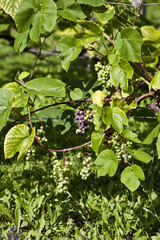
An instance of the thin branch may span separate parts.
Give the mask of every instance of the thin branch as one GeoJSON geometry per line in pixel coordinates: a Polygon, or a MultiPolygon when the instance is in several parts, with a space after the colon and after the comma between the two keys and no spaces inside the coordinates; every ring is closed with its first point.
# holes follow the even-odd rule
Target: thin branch
{"type": "Polygon", "coordinates": [[[152,97],[157,95],[157,92],[155,91],[151,91],[147,93],[142,95],[141,96],[136,98],[135,100],[138,104],[139,103],[143,100],[147,98],[152,97]]]}
{"type": "Polygon", "coordinates": [[[153,77],[152,75],[148,73],[146,69],[144,68],[142,64],[138,63],[134,63],[141,71],[147,78],[150,82],[151,81],[153,77]]]}
{"type": "Polygon", "coordinates": [[[89,142],[87,142],[81,145],[74,147],[60,150],[58,150],[47,148],[48,151],[55,152],[63,152],[75,150],[86,146],[92,143],[91,142],[90,140],[89,142]]]}
{"type": "Polygon", "coordinates": [[[104,43],[103,39],[101,38],[102,43],[104,47],[107,52],[108,54],[109,52],[107,48],[104,43]]]}
{"type": "Polygon", "coordinates": [[[141,1],[138,8],[133,22],[132,27],[133,28],[134,28],[135,22],[139,12],[142,4],[143,2],[143,0],[141,0],[141,1]]]}
{"type": "Polygon", "coordinates": [[[114,41],[114,40],[110,38],[107,34],[103,32],[104,37],[108,39],[113,45],[114,41]]]}

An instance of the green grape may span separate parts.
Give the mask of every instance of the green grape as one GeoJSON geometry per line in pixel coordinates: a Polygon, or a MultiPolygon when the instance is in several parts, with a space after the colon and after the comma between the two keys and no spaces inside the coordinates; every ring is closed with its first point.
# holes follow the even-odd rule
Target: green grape
{"type": "Polygon", "coordinates": [[[111,65],[105,65],[105,66],[103,65],[99,62],[98,61],[95,65],[95,69],[97,72],[98,81],[102,86],[104,88],[108,88],[112,87],[112,84],[110,78],[110,73],[111,65]]]}

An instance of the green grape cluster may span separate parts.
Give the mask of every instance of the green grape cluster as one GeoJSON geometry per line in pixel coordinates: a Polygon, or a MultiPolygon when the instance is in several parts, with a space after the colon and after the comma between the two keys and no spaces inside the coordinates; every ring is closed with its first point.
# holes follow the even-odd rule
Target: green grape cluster
{"type": "Polygon", "coordinates": [[[57,153],[55,152],[49,152],[43,157],[43,161],[45,164],[47,171],[52,171],[54,162],[54,160],[58,159],[57,158],[57,153]]]}
{"type": "Polygon", "coordinates": [[[82,179],[85,180],[89,177],[92,172],[93,172],[91,167],[93,164],[91,156],[89,156],[83,157],[83,154],[79,152],[77,155],[77,159],[78,158],[83,160],[82,165],[83,163],[83,168],[81,169],[80,174],[82,179]]]}
{"type": "Polygon", "coordinates": [[[73,162],[65,161],[65,163],[62,163],[64,162],[57,160],[59,159],[54,159],[53,164],[53,174],[52,174],[54,179],[56,183],[56,187],[57,193],[64,193],[68,190],[68,186],[70,178],[69,176],[70,174],[72,163],[73,162]]]}
{"type": "Polygon", "coordinates": [[[125,162],[126,160],[126,156],[129,161],[132,157],[126,150],[125,152],[125,148],[126,146],[130,148],[131,146],[132,148],[132,142],[128,140],[129,141],[123,141],[122,143],[121,139],[122,140],[120,136],[115,132],[112,136],[112,137],[109,141],[108,139],[108,144],[110,144],[112,150],[116,153],[118,160],[119,161],[121,161],[123,158],[125,162]]]}
{"type": "Polygon", "coordinates": [[[37,134],[38,138],[41,143],[45,143],[49,140],[45,137],[45,131],[43,130],[43,126],[41,126],[40,129],[37,130],[37,134]]]}
{"type": "Polygon", "coordinates": [[[107,89],[113,86],[110,79],[110,73],[111,65],[105,65],[105,66],[100,63],[102,62],[97,62],[95,65],[95,71],[97,71],[98,81],[102,86],[103,88],[107,88],[107,89]]]}
{"type": "Polygon", "coordinates": [[[26,155],[26,159],[27,161],[31,161],[35,159],[35,156],[36,150],[34,146],[33,146],[29,148],[26,155]]]}

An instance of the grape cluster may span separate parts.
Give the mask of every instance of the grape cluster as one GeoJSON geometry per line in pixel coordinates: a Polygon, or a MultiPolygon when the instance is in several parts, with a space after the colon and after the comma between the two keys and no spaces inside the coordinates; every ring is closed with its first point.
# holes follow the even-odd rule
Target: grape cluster
{"type": "Polygon", "coordinates": [[[40,129],[37,130],[37,134],[38,138],[41,143],[45,143],[49,140],[45,137],[45,131],[43,130],[43,126],[41,126],[40,129]]]}
{"type": "Polygon", "coordinates": [[[36,150],[34,146],[33,146],[29,148],[26,155],[26,159],[27,161],[31,161],[35,159],[35,154],[36,150]]]}
{"type": "Polygon", "coordinates": [[[76,131],[77,134],[82,133],[80,134],[84,134],[89,127],[90,122],[93,122],[94,115],[95,113],[93,109],[93,111],[89,110],[89,109],[85,111],[84,109],[78,109],[76,113],[75,114],[75,118],[78,123],[79,123],[78,128],[76,131]]]}
{"type": "Polygon", "coordinates": [[[107,88],[107,89],[113,86],[112,85],[110,78],[110,73],[111,65],[105,65],[105,66],[100,63],[102,62],[97,62],[95,65],[95,71],[97,71],[98,81],[101,84],[103,88],[107,88]]]}
{"type": "Polygon", "coordinates": [[[122,144],[121,138],[116,132],[111,136],[113,137],[109,140],[108,141],[108,142],[110,145],[112,149],[116,154],[119,162],[120,161],[121,161],[123,158],[125,162],[126,160],[126,156],[129,161],[132,157],[126,150],[125,152],[125,146],[130,147],[128,148],[132,147],[132,142],[128,140],[128,141],[125,142],[124,140],[122,144]]]}
{"type": "Polygon", "coordinates": [[[57,194],[60,193],[64,193],[68,190],[69,178],[70,180],[69,176],[70,170],[71,170],[72,162],[66,161],[65,164],[63,162],[58,160],[59,159],[55,159],[53,163],[54,164],[53,167],[53,177],[56,183],[57,187],[56,186],[57,194]]]}
{"type": "MultiPolygon", "coordinates": [[[[49,152],[43,157],[43,161],[45,164],[45,166],[48,172],[51,172],[53,169],[54,160],[58,159],[57,158],[57,153],[55,152],[49,152]]],[[[52,178],[52,175],[51,176],[52,178]]]]}
{"type": "Polygon", "coordinates": [[[84,180],[86,180],[91,173],[92,173],[92,169],[91,167],[93,164],[91,156],[89,156],[83,157],[83,154],[79,152],[77,155],[78,160],[79,159],[82,159],[83,160],[82,165],[83,163],[83,167],[80,172],[81,178],[84,180]]]}

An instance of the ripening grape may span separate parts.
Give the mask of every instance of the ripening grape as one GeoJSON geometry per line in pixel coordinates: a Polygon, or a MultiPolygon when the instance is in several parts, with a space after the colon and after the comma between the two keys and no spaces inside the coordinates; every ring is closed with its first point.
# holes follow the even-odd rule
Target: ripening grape
{"type": "Polygon", "coordinates": [[[112,85],[110,78],[110,73],[111,65],[105,65],[105,66],[100,63],[102,62],[97,62],[95,65],[95,71],[97,71],[98,81],[101,84],[103,88],[107,88],[107,89],[113,86],[112,85]]]}
{"type": "Polygon", "coordinates": [[[91,121],[92,122],[93,122],[94,114],[94,109],[93,111],[89,110],[89,109],[85,111],[84,109],[78,109],[76,113],[75,114],[75,118],[78,123],[79,123],[78,128],[76,131],[77,135],[78,133],[83,134],[84,134],[89,127],[91,121]]]}

